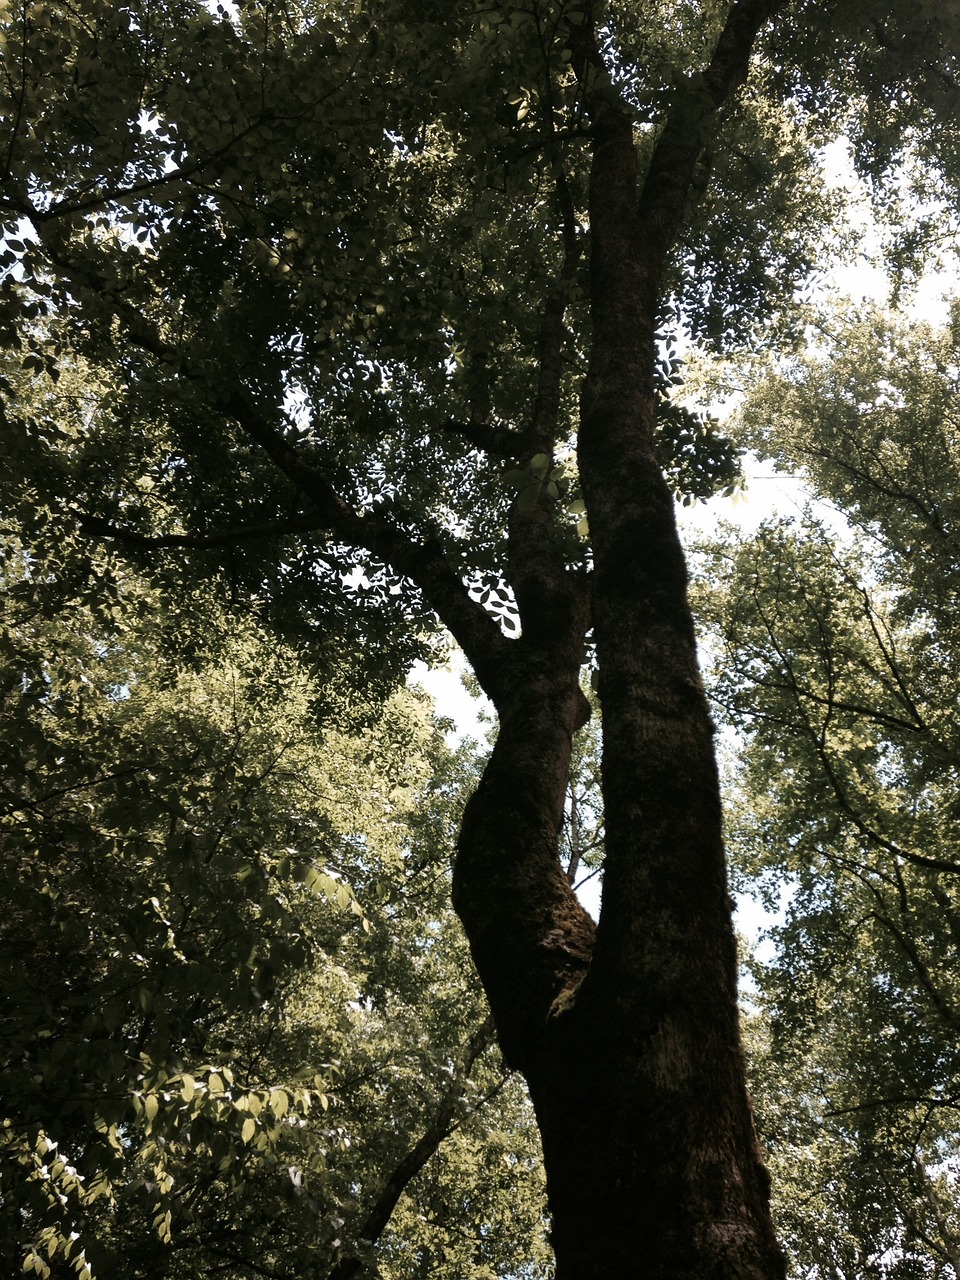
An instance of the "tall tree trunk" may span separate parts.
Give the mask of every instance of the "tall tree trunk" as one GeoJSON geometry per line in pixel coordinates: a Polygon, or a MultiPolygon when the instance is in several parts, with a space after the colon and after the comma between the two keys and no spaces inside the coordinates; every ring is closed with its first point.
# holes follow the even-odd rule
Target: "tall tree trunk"
{"type": "Polygon", "coordinates": [[[558,1280],[612,1280],[635,1274],[657,1280],[773,1280],[785,1270],[769,1215],[767,1176],[760,1160],[744,1078],[736,998],[736,953],[725,867],[713,729],[698,669],[684,562],[670,494],[655,457],[655,325],[664,263],[682,214],[710,115],[742,79],[755,32],[775,6],[760,0],[735,3],[710,68],[664,129],[645,178],[638,173],[632,118],[608,77],[589,20],[574,40],[592,131],[590,260],[593,331],[589,372],[583,389],[578,457],[593,546],[592,617],[600,677],[606,853],[602,912],[595,938],[561,872],[557,851],[571,732],[578,726],[573,678],[560,679],[555,661],[500,704],[502,729],[488,769],[466,813],[458,858],[456,898],[508,1059],[525,1072],[543,1140],[558,1280]]]}

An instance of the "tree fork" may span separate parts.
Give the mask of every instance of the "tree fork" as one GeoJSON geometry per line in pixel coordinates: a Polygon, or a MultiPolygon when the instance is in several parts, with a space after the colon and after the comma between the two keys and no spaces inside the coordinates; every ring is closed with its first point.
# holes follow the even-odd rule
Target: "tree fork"
{"type": "Polygon", "coordinates": [[[500,739],[510,764],[501,777],[497,751],[465,818],[459,867],[472,862],[476,844],[487,844],[488,897],[543,905],[539,919],[513,920],[489,952],[481,941],[494,933],[458,902],[507,1052],[528,1078],[543,1142],[558,1280],[605,1280],[636,1273],[658,1280],[775,1280],[785,1269],[770,1221],[767,1180],[755,1138],[739,1040],[735,947],[727,886],[712,725],[699,675],[684,560],[670,494],[655,457],[654,331],[664,261],[681,219],[705,121],[743,78],[753,39],[774,5],[752,2],[734,5],[710,69],[688,92],[699,105],[668,120],[645,181],[641,185],[631,117],[606,75],[589,24],[575,51],[594,137],[590,193],[592,348],[581,408],[579,459],[594,548],[593,613],[604,718],[603,782],[607,849],[603,909],[595,941],[564,921],[538,964],[516,947],[564,913],[556,848],[557,788],[567,765],[561,749],[542,754],[554,784],[546,789],[533,761],[523,771],[510,753],[516,731],[505,723],[500,739]],[[496,832],[518,832],[516,786],[521,778],[535,785],[522,802],[533,816],[534,796],[552,797],[552,821],[542,812],[525,859],[496,847],[496,832]],[[519,865],[538,876],[539,893],[517,878],[519,865]]]}

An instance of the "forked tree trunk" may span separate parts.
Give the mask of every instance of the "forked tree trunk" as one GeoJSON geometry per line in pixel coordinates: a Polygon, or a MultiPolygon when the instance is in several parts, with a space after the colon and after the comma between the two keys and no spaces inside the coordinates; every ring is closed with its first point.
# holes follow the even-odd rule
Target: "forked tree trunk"
{"type": "Polygon", "coordinates": [[[464,817],[454,894],[491,1002],[506,1058],[528,1081],[542,1137],[558,1280],[616,1280],[630,1275],[659,1280],[772,1280],[783,1275],[783,1262],[770,1226],[767,1179],[758,1154],[743,1078],[735,994],[735,952],[724,876],[716,780],[710,749],[710,728],[703,699],[691,700],[689,722],[672,723],[653,696],[638,718],[639,735],[656,734],[657,753],[631,768],[630,730],[605,724],[608,867],[603,918],[598,934],[566,884],[552,839],[559,834],[571,729],[579,717],[539,724],[522,710],[503,727],[487,771],[464,817]],[[696,735],[702,740],[702,777],[694,777],[682,760],[696,735]],[[671,824],[678,803],[689,810],[686,822],[671,824]]]}
{"type": "Polygon", "coordinates": [[[538,625],[538,601],[520,602],[525,634],[516,678],[497,692],[502,729],[489,765],[465,815],[455,877],[455,897],[509,1062],[525,1073],[543,1142],[558,1280],[775,1280],[785,1269],[770,1221],[767,1177],[758,1152],[744,1077],[736,998],[736,954],[725,868],[713,730],[699,674],[673,503],[655,457],[654,331],[664,266],[711,114],[743,78],[754,35],[775,4],[743,0],[734,6],[710,69],[664,130],[645,178],[639,176],[631,117],[607,78],[589,21],[575,50],[590,116],[593,152],[590,215],[592,348],[582,399],[578,462],[589,518],[594,561],[590,620],[596,641],[603,726],[603,786],[606,854],[602,912],[596,933],[565,882],[557,856],[572,733],[581,721],[577,677],[585,632],[538,625]]]}

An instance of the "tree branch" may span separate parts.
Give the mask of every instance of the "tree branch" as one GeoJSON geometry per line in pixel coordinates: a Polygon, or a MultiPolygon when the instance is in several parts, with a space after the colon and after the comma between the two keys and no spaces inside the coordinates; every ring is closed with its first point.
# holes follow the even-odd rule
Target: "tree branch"
{"type": "Polygon", "coordinates": [[[641,193],[639,211],[643,237],[651,247],[650,251],[661,266],[680,227],[687,205],[690,188],[711,122],[717,111],[747,78],[751,53],[760,29],[776,11],[784,6],[786,0],[736,0],[731,9],[709,65],[703,73],[685,78],[654,151],[641,193]]]}
{"type": "Polygon", "coordinates": [[[460,644],[481,685],[495,705],[502,705],[510,683],[514,661],[513,642],[504,637],[494,619],[472,598],[460,577],[451,569],[439,541],[432,538],[420,544],[378,515],[358,513],[335,491],[322,473],[305,463],[283,434],[263,417],[237,389],[211,399],[214,409],[237,422],[249,439],[260,446],[275,465],[312,504],[327,527],[349,543],[369,551],[418,586],[425,599],[460,644]]]}
{"type": "Polygon", "coordinates": [[[875,1099],[843,1107],[834,1107],[822,1113],[827,1117],[832,1118],[886,1107],[907,1106],[923,1104],[930,1108],[960,1109],[960,1099],[954,1096],[938,1097],[931,1097],[924,1095],[897,1095],[892,1097],[875,1099]]]}
{"type": "Polygon", "coordinates": [[[871,913],[874,919],[894,937],[904,955],[912,967],[920,985],[927,994],[931,1002],[949,1029],[955,1030],[959,1022],[956,1011],[935,983],[929,969],[913,939],[909,937],[884,913],[878,911],[871,913]]]}
{"type": "Polygon", "coordinates": [[[914,852],[905,848],[884,836],[863,818],[850,799],[830,756],[825,737],[816,731],[801,709],[801,714],[812,739],[815,753],[819,758],[827,780],[842,812],[846,814],[855,829],[870,843],[894,857],[914,865],[954,875],[960,874],[960,863],[932,857],[914,852]]]}
{"type": "MultiPolygon", "coordinates": [[[[208,406],[216,413],[237,423],[247,438],[260,447],[276,467],[308,501],[316,513],[310,530],[325,528],[350,545],[365,549],[415,584],[430,607],[458,641],[484,690],[497,707],[502,705],[515,676],[515,642],[506,638],[493,618],[470,596],[466,585],[450,565],[437,538],[418,542],[378,514],[356,512],[336,491],[322,472],[307,463],[286,437],[244,394],[239,371],[233,370],[230,378],[221,377],[214,386],[208,373],[191,367],[184,353],[164,338],[157,324],[101,278],[69,261],[47,242],[43,221],[32,223],[47,254],[64,276],[107,297],[128,341],[175,369],[204,393],[208,406]]],[[[118,536],[115,527],[109,536],[118,536]]]]}
{"type": "MultiPolygon", "coordinates": [[[[467,1043],[455,1069],[449,1086],[439,1099],[433,1118],[421,1137],[398,1163],[388,1177],[382,1190],[356,1231],[356,1240],[374,1244],[383,1233],[398,1202],[412,1180],[423,1168],[438,1149],[443,1140],[458,1127],[456,1113],[474,1064],[494,1038],[493,1019],[488,1017],[467,1043]]],[[[327,1280],[348,1280],[365,1266],[360,1256],[352,1255],[340,1259],[328,1274],[327,1280]]]]}
{"type": "Polygon", "coordinates": [[[326,532],[326,526],[315,514],[285,521],[271,521],[247,524],[205,535],[143,535],[129,529],[125,529],[99,517],[78,511],[76,515],[81,529],[89,534],[143,549],[183,548],[200,550],[233,545],[246,541],[314,532],[326,532]]]}
{"type": "Polygon", "coordinates": [[[477,420],[461,422],[452,419],[443,424],[444,429],[460,437],[477,449],[491,456],[506,459],[516,458],[520,454],[523,443],[522,436],[517,431],[499,424],[477,420]]]}

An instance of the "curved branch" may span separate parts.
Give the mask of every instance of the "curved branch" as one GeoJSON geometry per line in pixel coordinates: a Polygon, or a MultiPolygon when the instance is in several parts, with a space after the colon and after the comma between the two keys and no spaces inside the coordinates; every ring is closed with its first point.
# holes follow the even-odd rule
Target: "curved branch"
{"type": "MultiPolygon", "coordinates": [[[[493,1020],[489,1016],[468,1042],[455,1069],[449,1086],[439,1099],[432,1119],[420,1138],[400,1160],[388,1177],[380,1193],[368,1210],[356,1233],[357,1241],[374,1244],[383,1233],[397,1204],[412,1180],[424,1167],[442,1143],[459,1125],[456,1115],[474,1064],[494,1038],[493,1020]]],[[[364,1268],[364,1261],[354,1254],[340,1259],[328,1274],[326,1280],[348,1280],[364,1268]]]]}
{"type": "Polygon", "coordinates": [[[215,410],[237,422],[249,439],[260,446],[275,465],[309,501],[327,527],[349,544],[364,548],[417,585],[428,604],[459,642],[481,685],[495,705],[502,706],[511,682],[514,664],[514,642],[505,637],[492,617],[472,598],[460,577],[449,565],[440,542],[432,538],[420,544],[378,515],[358,513],[336,492],[323,473],[306,463],[284,435],[261,415],[238,389],[211,399],[215,410]]]}
{"type": "Polygon", "coordinates": [[[851,800],[831,759],[825,735],[826,720],[819,732],[806,714],[799,700],[799,688],[795,685],[798,707],[804,728],[809,735],[816,755],[820,762],[827,781],[841,810],[847,817],[853,826],[868,842],[892,856],[913,865],[953,875],[960,874],[960,863],[932,857],[909,850],[889,839],[870,825],[858,811],[851,800]]]}

